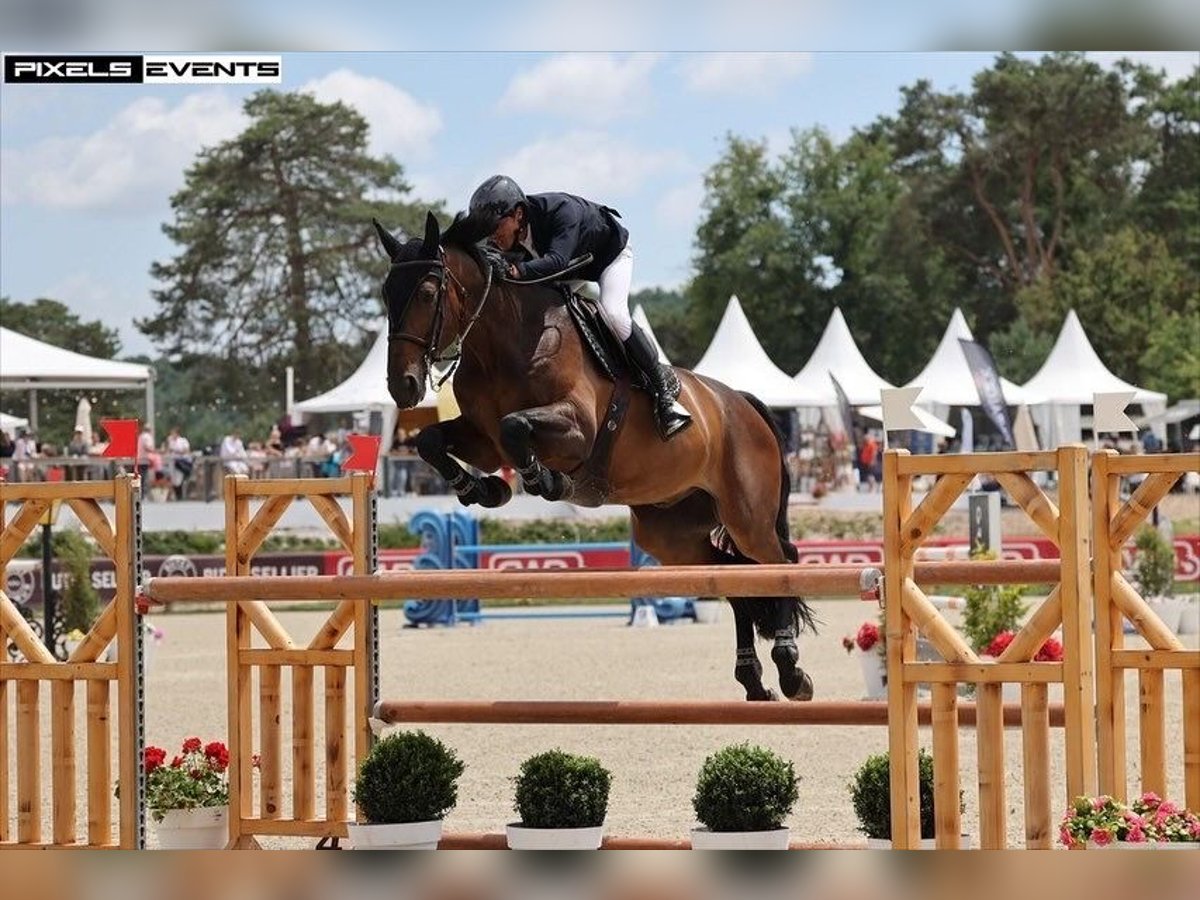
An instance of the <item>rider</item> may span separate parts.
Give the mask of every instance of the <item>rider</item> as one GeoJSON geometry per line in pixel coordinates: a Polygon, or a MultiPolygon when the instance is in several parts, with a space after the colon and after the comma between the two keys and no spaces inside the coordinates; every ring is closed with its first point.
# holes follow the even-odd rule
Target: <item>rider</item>
{"type": "Polygon", "coordinates": [[[591,253],[593,262],[569,274],[570,278],[599,282],[599,307],[604,320],[623,345],[628,357],[642,374],[653,393],[656,424],[665,441],[691,424],[691,416],[677,401],[681,386],[672,368],[661,364],[650,338],[632,321],[627,305],[634,261],[626,230],[617,220],[620,214],[610,208],[567,193],[546,193],[526,195],[513,179],[499,174],[484,181],[470,197],[469,214],[501,251],[523,250],[530,258],[507,265],[509,277],[526,281],[561,272],[572,259],[591,253]]]}

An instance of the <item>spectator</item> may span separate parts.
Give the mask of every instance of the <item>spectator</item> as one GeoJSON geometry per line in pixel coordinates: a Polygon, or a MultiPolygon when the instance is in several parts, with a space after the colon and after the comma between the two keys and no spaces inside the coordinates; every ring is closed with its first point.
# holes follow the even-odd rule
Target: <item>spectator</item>
{"type": "Polygon", "coordinates": [[[170,479],[175,500],[183,500],[186,485],[192,474],[194,465],[189,441],[181,432],[178,425],[169,430],[164,448],[166,453],[171,461],[171,468],[170,479]]]}
{"type": "Polygon", "coordinates": [[[12,457],[15,464],[16,481],[28,481],[33,473],[33,465],[29,460],[36,458],[38,454],[35,432],[20,428],[15,442],[12,457]]]}
{"type": "Polygon", "coordinates": [[[1148,430],[1143,438],[1142,445],[1144,452],[1148,454],[1159,453],[1163,450],[1163,442],[1152,430],[1148,430]]]}
{"type": "Polygon", "coordinates": [[[137,452],[137,470],[140,478],[145,482],[149,473],[153,472],[154,481],[163,477],[163,463],[161,455],[157,451],[152,430],[150,425],[146,423],[143,427],[138,439],[137,452]]]}
{"type": "Polygon", "coordinates": [[[282,456],[284,449],[282,434],[278,425],[273,425],[265,445],[265,449],[268,456],[282,456]]]}
{"type": "Polygon", "coordinates": [[[877,463],[879,459],[879,444],[872,431],[867,431],[864,436],[859,446],[858,459],[861,481],[866,483],[869,492],[873,492],[881,473],[877,473],[877,463]]]}
{"type": "MultiPolygon", "coordinates": [[[[74,430],[73,435],[66,448],[66,455],[74,457],[86,457],[90,451],[90,446],[82,428],[77,426],[74,430]]],[[[88,466],[69,466],[67,469],[72,480],[84,480],[88,472],[88,466]]]]}
{"type": "MultiPolygon", "coordinates": [[[[12,458],[15,449],[15,445],[10,436],[6,431],[0,430],[0,460],[12,458]]],[[[7,465],[0,465],[0,478],[8,478],[9,469],[7,465]]]]}
{"type": "Polygon", "coordinates": [[[219,454],[225,470],[228,474],[243,475],[248,474],[249,468],[247,461],[247,452],[241,438],[240,429],[234,428],[223,439],[220,446],[219,454]]]}

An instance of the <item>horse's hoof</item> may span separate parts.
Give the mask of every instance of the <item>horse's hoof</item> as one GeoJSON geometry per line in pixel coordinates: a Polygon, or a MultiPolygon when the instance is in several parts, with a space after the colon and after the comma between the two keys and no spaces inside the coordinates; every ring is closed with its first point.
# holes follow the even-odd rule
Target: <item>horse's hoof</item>
{"type": "Polygon", "coordinates": [[[490,475],[479,480],[478,489],[481,497],[478,502],[485,508],[494,508],[504,505],[512,499],[512,490],[506,481],[498,476],[490,475]]]}
{"type": "Polygon", "coordinates": [[[801,670],[796,670],[780,677],[780,684],[785,696],[791,701],[812,701],[814,694],[814,687],[811,677],[805,672],[801,670]]]}
{"type": "Polygon", "coordinates": [[[780,699],[778,694],[769,688],[765,688],[760,691],[748,692],[746,699],[751,702],[756,702],[777,701],[780,699]]]}

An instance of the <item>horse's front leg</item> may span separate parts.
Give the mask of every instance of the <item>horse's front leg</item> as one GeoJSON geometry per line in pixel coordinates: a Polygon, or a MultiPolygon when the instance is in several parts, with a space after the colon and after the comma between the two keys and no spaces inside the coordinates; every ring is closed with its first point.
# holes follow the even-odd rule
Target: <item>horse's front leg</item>
{"type": "Polygon", "coordinates": [[[586,459],[590,442],[580,428],[572,405],[564,400],[550,405],[522,410],[505,416],[500,422],[500,439],[503,449],[521,476],[526,492],[550,500],[570,499],[574,491],[574,484],[569,476],[546,467],[541,459],[571,460],[571,469],[586,459]]]}
{"type": "Polygon", "coordinates": [[[490,439],[470,421],[461,416],[455,419],[424,427],[420,430],[416,442],[417,453],[444,477],[464,507],[476,503],[489,508],[501,506],[511,499],[511,489],[502,478],[492,475],[478,477],[465,470],[450,454],[458,457],[481,471],[490,472],[500,467],[502,461],[499,451],[490,439]]]}

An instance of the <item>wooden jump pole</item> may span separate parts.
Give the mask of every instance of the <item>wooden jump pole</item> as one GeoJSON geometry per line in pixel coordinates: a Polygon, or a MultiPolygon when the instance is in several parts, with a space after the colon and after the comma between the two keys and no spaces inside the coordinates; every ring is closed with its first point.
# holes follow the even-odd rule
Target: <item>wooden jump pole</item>
{"type": "MultiPolygon", "coordinates": [[[[376,705],[374,717],[388,724],[413,723],[442,724],[655,725],[804,725],[827,726],[888,726],[888,704],[884,701],[815,701],[800,703],[748,703],[744,701],[407,701],[383,700],[376,705]]],[[[976,707],[972,702],[957,705],[958,725],[969,726],[976,724],[976,707]]],[[[1022,721],[1022,708],[1018,703],[1004,706],[1003,721],[1006,727],[1019,727],[1022,721]]],[[[917,705],[918,723],[925,726],[932,724],[932,706],[925,702],[917,705]]],[[[1064,720],[1062,707],[1051,707],[1050,725],[1061,728],[1064,720]]]]}
{"type": "MultiPolygon", "coordinates": [[[[544,572],[457,570],[453,571],[417,570],[402,575],[241,577],[211,579],[164,577],[147,579],[142,588],[147,597],[161,603],[196,601],[396,600],[424,596],[451,598],[563,598],[628,597],[680,594],[700,596],[762,597],[803,595],[859,598],[870,585],[863,584],[864,575],[879,571],[865,566],[748,565],[734,566],[649,567],[644,569],[548,571],[544,572]]],[[[915,564],[915,581],[926,584],[985,584],[1044,583],[1058,580],[1059,563],[1055,560],[985,560],[977,561],[933,561],[915,564]]]]}

